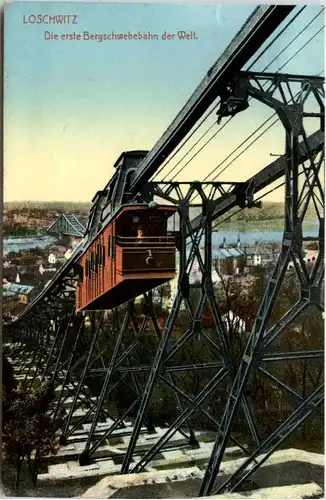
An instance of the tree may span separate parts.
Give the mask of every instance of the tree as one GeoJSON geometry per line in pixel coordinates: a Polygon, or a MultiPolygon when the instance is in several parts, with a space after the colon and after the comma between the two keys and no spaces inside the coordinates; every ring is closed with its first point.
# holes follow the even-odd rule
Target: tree
{"type": "Polygon", "coordinates": [[[2,446],[3,459],[10,468],[15,470],[15,479],[14,490],[18,495],[21,473],[24,466],[35,487],[42,457],[50,453],[55,454],[58,447],[51,419],[48,414],[54,395],[53,387],[47,385],[37,389],[33,387],[28,388],[22,383],[17,383],[14,378],[12,365],[3,355],[3,387],[2,410],[3,419],[2,446]]]}

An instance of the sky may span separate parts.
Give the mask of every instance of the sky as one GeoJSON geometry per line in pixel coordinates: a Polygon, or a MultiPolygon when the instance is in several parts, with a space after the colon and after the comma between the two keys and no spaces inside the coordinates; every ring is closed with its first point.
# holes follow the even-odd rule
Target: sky
{"type": "MultiPolygon", "coordinates": [[[[5,6],[5,158],[4,201],[36,200],[47,201],[90,201],[97,190],[101,190],[113,174],[113,164],[122,151],[137,149],[151,149],[253,10],[253,5],[145,4],[26,2],[13,2],[5,6]],[[118,33],[157,33],[160,40],[118,40],[114,41],[80,40],[61,40],[61,34],[82,33],[86,31],[93,34],[118,33]],[[33,24],[37,15],[75,15],[78,24],[33,24]],[[180,30],[195,33],[196,40],[161,40],[163,32],[175,34],[180,30]],[[45,40],[45,31],[56,34],[59,40],[45,40]]],[[[252,104],[251,109],[234,118],[235,125],[226,127],[180,175],[179,180],[200,180],[252,131],[272,113],[261,105],[252,104]]],[[[223,174],[221,180],[244,180],[271,161],[269,153],[283,153],[284,138],[282,128],[277,126],[260,141],[223,174]]],[[[287,64],[283,71],[302,74],[319,74],[324,67],[323,36],[322,31],[287,64]]],[[[263,69],[320,11],[319,5],[307,8],[253,68],[258,71],[263,69]]],[[[267,71],[276,71],[322,27],[325,17],[321,14],[288,49],[269,67],[267,71]]]]}

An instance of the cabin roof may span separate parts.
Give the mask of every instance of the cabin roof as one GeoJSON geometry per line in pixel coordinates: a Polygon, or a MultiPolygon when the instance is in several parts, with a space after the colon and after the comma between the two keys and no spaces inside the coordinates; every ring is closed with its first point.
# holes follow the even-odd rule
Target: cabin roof
{"type": "Polygon", "coordinates": [[[120,208],[116,215],[115,219],[117,220],[124,213],[129,211],[133,211],[156,210],[161,211],[165,210],[173,212],[177,212],[177,208],[173,205],[159,205],[155,208],[149,207],[148,203],[145,204],[131,205],[126,206],[126,205],[120,207],[120,208]]]}
{"type": "Polygon", "coordinates": [[[134,150],[130,151],[122,152],[116,161],[113,166],[114,166],[116,169],[118,165],[123,157],[132,156],[144,157],[150,152],[147,150],[134,150]]]}

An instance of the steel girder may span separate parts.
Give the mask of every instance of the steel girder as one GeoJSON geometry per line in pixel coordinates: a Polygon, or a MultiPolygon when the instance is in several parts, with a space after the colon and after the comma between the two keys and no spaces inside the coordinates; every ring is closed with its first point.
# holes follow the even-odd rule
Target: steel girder
{"type": "Polygon", "coordinates": [[[57,219],[47,228],[47,232],[51,234],[63,235],[70,236],[83,237],[85,232],[85,228],[73,213],[69,213],[67,214],[63,214],[57,219]]]}
{"type": "MultiPolygon", "coordinates": [[[[104,313],[101,313],[96,322],[96,331],[93,337],[75,398],[70,411],[70,416],[66,422],[61,441],[65,440],[91,415],[90,411],[80,419],[73,428],[69,428],[70,423],[69,419],[74,412],[79,390],[88,379],[93,378],[101,389],[98,395],[98,399],[91,409],[94,414],[90,431],[84,451],[80,458],[80,464],[88,463],[92,455],[107,438],[116,430],[124,426],[124,420],[136,405],[135,401],[121,414],[120,407],[116,408],[118,415],[110,416],[111,422],[107,423],[105,432],[100,433],[103,428],[98,428],[100,414],[109,402],[108,400],[111,393],[119,389],[119,385],[125,378],[130,368],[132,356],[139,345],[149,318],[147,313],[142,320],[142,324],[139,329],[136,319],[134,306],[132,302],[127,305],[123,314],[123,318],[119,317],[119,310],[115,311],[111,320],[112,328],[108,333],[106,344],[112,343],[112,337],[114,340],[114,344],[101,367],[95,364],[98,358],[95,348],[99,337],[104,327],[104,313]],[[123,362],[127,363],[127,367],[121,377],[118,370],[123,362]],[[129,327],[129,339],[125,339],[129,327]],[[125,344],[130,340],[129,345],[125,344]]],[[[129,378],[138,398],[140,395],[140,386],[133,372],[129,378]]],[[[147,425],[148,430],[154,430],[148,418],[147,425]]],[[[109,348],[104,345],[103,355],[109,348]]],[[[114,403],[114,397],[109,399],[114,403]]],[[[101,343],[103,347],[103,337],[101,343]]]]}
{"type": "MultiPolygon", "coordinates": [[[[216,201],[216,195],[220,195],[223,185],[218,183],[205,183],[210,191],[206,194],[201,183],[176,183],[165,192],[161,189],[164,183],[153,183],[153,194],[173,202],[178,206],[179,220],[179,252],[180,258],[179,267],[178,290],[164,328],[152,366],[143,393],[127,451],[121,469],[122,473],[142,471],[167,444],[173,436],[196,411],[201,411],[218,430],[219,425],[218,420],[211,413],[206,401],[222,386],[224,391],[231,382],[236,368],[228,336],[214,295],[211,271],[212,267],[212,217],[216,201]],[[136,463],[134,453],[146,411],[155,387],[162,381],[168,386],[176,390],[185,401],[184,407],[170,424],[166,431],[136,463]],[[172,382],[165,374],[169,369],[175,355],[195,338],[207,341],[216,358],[215,363],[197,367],[198,371],[205,369],[213,369],[212,375],[203,386],[198,394],[187,394],[176,382],[172,382]],[[192,196],[200,196],[200,205],[202,209],[202,226],[195,231],[191,232],[188,253],[186,243],[191,224],[189,213],[192,196]],[[183,304],[187,314],[188,327],[178,340],[176,322],[183,304]],[[209,306],[214,324],[212,332],[208,333],[202,325],[202,317],[205,306],[209,306]],[[196,284],[189,284],[189,273],[196,260],[201,274],[201,280],[196,284]],[[190,296],[194,288],[199,292],[196,303],[191,305],[190,296]],[[199,251],[202,244],[206,250],[203,257],[199,251]],[[135,462],[131,470],[129,470],[131,462],[135,462]],[[182,188],[187,188],[184,195],[182,188]]],[[[246,395],[243,395],[241,403],[252,439],[259,444],[259,438],[253,415],[247,401],[246,395]]],[[[178,370],[189,370],[188,366],[179,365],[178,370]]],[[[246,451],[232,435],[231,440],[246,451]]]]}
{"type": "MultiPolygon", "coordinates": [[[[81,465],[89,463],[98,449],[136,408],[138,409],[128,449],[122,467],[122,472],[133,459],[134,451],[140,432],[145,425],[149,431],[154,431],[147,409],[150,398],[157,383],[165,383],[166,387],[172,389],[177,407],[181,410],[181,414],[159,441],[149,451],[135,467],[142,469],[168,442],[178,429],[192,447],[197,447],[198,443],[188,420],[197,408],[218,428],[218,421],[203,405],[204,400],[223,382],[227,379],[230,386],[232,379],[230,370],[235,369],[226,333],[214,297],[211,276],[207,269],[211,269],[211,217],[215,204],[214,198],[219,195],[223,187],[217,183],[207,183],[211,189],[208,197],[199,183],[191,183],[187,188],[187,194],[183,195],[178,185],[174,193],[165,194],[165,199],[172,199],[179,206],[180,222],[180,269],[178,294],[167,320],[163,335],[159,328],[150,294],[145,297],[145,308],[140,327],[137,321],[134,305],[129,303],[112,352],[107,367],[92,369],[93,348],[96,340],[94,336],[80,382],[80,388],[87,376],[102,377],[99,398],[93,409],[95,413],[86,445],[80,459],[81,465]],[[126,375],[130,376],[135,389],[135,398],[119,418],[113,420],[103,432],[99,427],[99,414],[102,408],[109,403],[109,397],[126,375]],[[199,334],[216,353],[216,358],[212,363],[192,364],[178,364],[172,359],[199,334]],[[197,371],[205,372],[219,369],[218,374],[207,382],[197,398],[189,394],[173,380],[182,372],[197,371]],[[189,216],[189,202],[191,197],[198,193],[202,200],[207,221],[197,233],[192,235],[190,254],[186,255],[185,231],[188,231],[191,223],[189,216]],[[148,334],[157,340],[155,347],[156,353],[152,365],[134,367],[129,358],[134,352],[144,336],[146,327],[148,334]],[[200,294],[198,307],[190,305],[189,296],[189,272],[195,259],[197,259],[203,276],[202,282],[196,286],[200,294]],[[212,338],[201,328],[201,317],[205,303],[209,303],[213,315],[217,333],[212,338]],[[176,336],[175,322],[182,303],[184,303],[188,322],[188,327],[179,340],[176,336]],[[206,253],[203,259],[200,253],[199,246],[204,236],[206,253]],[[127,338],[127,326],[130,326],[132,335],[127,338]],[[152,326],[148,332],[148,321],[152,326]],[[127,361],[128,366],[120,366],[127,361]],[[147,378],[140,379],[144,373],[147,378]],[[181,403],[180,397],[186,401],[181,403]]],[[[243,400],[243,407],[254,440],[259,441],[257,432],[249,406],[244,395],[243,400]]],[[[67,419],[61,442],[64,443],[85,420],[89,414],[81,418],[71,430],[67,419]]],[[[154,194],[163,196],[158,186],[154,194]]],[[[70,411],[71,416],[75,409],[75,400],[70,411]]],[[[243,448],[233,437],[237,445],[243,448]]],[[[78,389],[75,398],[78,399],[78,389]]]]}
{"type": "MultiPolygon", "coordinates": [[[[220,108],[224,117],[234,113],[238,104],[232,99],[240,88],[243,101],[247,101],[252,97],[269,106],[276,111],[285,129],[285,155],[286,159],[285,176],[285,221],[283,241],[281,251],[273,272],[269,280],[246,348],[241,361],[220,423],[220,427],[200,492],[200,496],[212,494],[228,440],[241,399],[247,388],[252,374],[258,370],[266,375],[271,376],[262,366],[264,360],[277,358],[277,354],[269,351],[277,349],[276,342],[300,316],[313,306],[318,311],[324,311],[322,287],[324,274],[324,193],[321,177],[324,158],[324,151],[315,157],[308,157],[306,162],[299,162],[299,137],[307,145],[305,122],[307,118],[318,118],[321,130],[324,126],[324,104],[323,79],[316,77],[270,74],[246,73],[231,82],[229,92],[220,108]],[[300,286],[300,296],[283,317],[271,324],[271,315],[291,261],[300,286]],[[309,238],[318,242],[319,251],[313,270],[309,270],[302,253],[303,237],[303,225],[308,207],[313,205],[319,226],[317,238],[309,238]],[[299,84],[296,92],[290,87],[294,84],[299,84]]],[[[293,390],[289,384],[282,382],[274,375],[273,380],[302,403],[259,445],[251,455],[225,483],[217,488],[217,493],[224,491],[234,491],[285,441],[323,402],[323,383],[319,385],[310,396],[303,398],[293,390]]],[[[323,350],[318,349],[314,352],[291,352],[292,359],[319,357],[323,359],[323,350]]]]}

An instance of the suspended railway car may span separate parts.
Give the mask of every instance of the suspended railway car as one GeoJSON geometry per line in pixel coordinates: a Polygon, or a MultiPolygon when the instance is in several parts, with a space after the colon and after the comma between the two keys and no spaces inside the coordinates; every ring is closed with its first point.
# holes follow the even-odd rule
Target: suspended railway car
{"type": "Polygon", "coordinates": [[[116,307],[143,293],[168,281],[174,277],[176,269],[175,264],[175,238],[167,235],[167,219],[174,214],[177,209],[173,206],[142,204],[122,205],[113,218],[101,231],[87,249],[79,261],[81,268],[81,275],[76,294],[77,310],[104,310],[116,307]]]}

